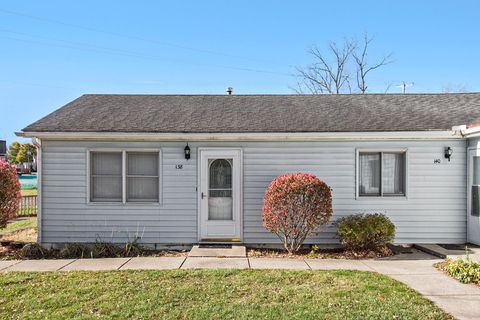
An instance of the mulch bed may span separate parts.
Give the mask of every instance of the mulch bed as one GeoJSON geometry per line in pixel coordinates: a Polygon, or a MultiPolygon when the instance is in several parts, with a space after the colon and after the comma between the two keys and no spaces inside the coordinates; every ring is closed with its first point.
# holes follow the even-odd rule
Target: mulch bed
{"type": "MultiPolygon", "coordinates": [[[[11,260],[16,259],[20,260],[35,259],[50,259],[73,258],[82,258],[82,257],[73,257],[74,256],[66,257],[62,257],[59,249],[53,249],[45,250],[45,254],[39,255],[34,255],[26,256],[22,254],[22,248],[29,243],[15,242],[11,242],[2,242],[0,245],[0,260],[11,260]]],[[[144,257],[172,257],[187,256],[190,250],[144,250],[137,256],[144,257]]],[[[112,256],[103,256],[106,257],[122,257],[118,255],[112,256]]],[[[84,259],[89,257],[83,257],[84,259]]],[[[127,257],[132,257],[130,256],[124,256],[127,257]]]]}
{"type": "MultiPolygon", "coordinates": [[[[311,250],[312,249],[303,249],[294,254],[290,254],[284,250],[278,249],[269,249],[247,248],[247,257],[254,258],[278,258],[301,259],[371,259],[391,256],[396,255],[389,247],[385,247],[378,251],[348,251],[340,248],[311,250]]],[[[0,260],[23,259],[53,259],[64,258],[59,255],[60,251],[55,249],[46,250],[47,255],[39,256],[30,256],[26,257],[22,255],[21,249],[27,243],[16,242],[4,243],[0,247],[0,260]]],[[[172,257],[187,256],[190,250],[145,250],[138,256],[147,257],[172,257]]]]}
{"type": "Polygon", "coordinates": [[[284,250],[276,249],[255,249],[251,248],[247,249],[247,256],[250,257],[279,258],[302,259],[371,259],[392,256],[396,254],[388,247],[385,247],[377,251],[349,251],[341,248],[331,249],[319,249],[315,251],[310,249],[303,249],[294,254],[290,254],[284,250]]]}

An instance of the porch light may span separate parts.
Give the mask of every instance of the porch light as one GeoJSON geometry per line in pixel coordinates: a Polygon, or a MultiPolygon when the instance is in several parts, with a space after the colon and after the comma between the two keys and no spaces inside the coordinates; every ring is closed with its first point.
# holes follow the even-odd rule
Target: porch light
{"type": "Polygon", "coordinates": [[[448,158],[449,163],[450,161],[450,159],[453,153],[453,151],[451,147],[446,147],[445,149],[445,153],[444,155],[447,160],[448,158]]]}
{"type": "Polygon", "coordinates": [[[190,147],[188,146],[188,142],[186,146],[184,149],[185,158],[186,160],[190,159],[190,147]]]}

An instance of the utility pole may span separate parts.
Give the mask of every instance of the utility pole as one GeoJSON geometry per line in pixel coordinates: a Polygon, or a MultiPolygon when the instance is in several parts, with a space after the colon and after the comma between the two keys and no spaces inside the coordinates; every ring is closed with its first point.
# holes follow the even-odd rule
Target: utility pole
{"type": "Polygon", "coordinates": [[[405,94],[406,92],[406,88],[411,87],[415,86],[414,85],[414,82],[408,83],[404,81],[403,80],[401,84],[396,86],[397,87],[403,88],[402,89],[402,93],[405,94]]]}

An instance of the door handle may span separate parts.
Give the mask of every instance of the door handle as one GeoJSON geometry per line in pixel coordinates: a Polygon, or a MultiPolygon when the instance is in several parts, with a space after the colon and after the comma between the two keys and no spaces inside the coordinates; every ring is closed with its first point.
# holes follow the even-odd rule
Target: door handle
{"type": "Polygon", "coordinates": [[[202,191],[201,194],[201,199],[204,199],[206,196],[202,191]]]}

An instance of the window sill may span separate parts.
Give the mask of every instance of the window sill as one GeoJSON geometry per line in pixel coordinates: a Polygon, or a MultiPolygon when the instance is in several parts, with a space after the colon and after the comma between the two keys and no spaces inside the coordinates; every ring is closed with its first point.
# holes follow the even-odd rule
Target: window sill
{"type": "Polygon", "coordinates": [[[356,200],[364,201],[371,200],[376,201],[389,199],[388,200],[400,201],[404,201],[408,200],[408,197],[405,195],[400,196],[396,196],[392,195],[393,196],[356,196],[356,200]]]}
{"type": "Polygon", "coordinates": [[[156,202],[130,202],[126,203],[112,202],[87,202],[88,207],[89,206],[100,206],[98,207],[107,206],[128,207],[145,207],[147,206],[158,207],[162,206],[162,203],[156,202]]]}

